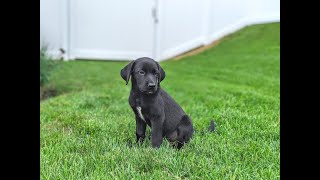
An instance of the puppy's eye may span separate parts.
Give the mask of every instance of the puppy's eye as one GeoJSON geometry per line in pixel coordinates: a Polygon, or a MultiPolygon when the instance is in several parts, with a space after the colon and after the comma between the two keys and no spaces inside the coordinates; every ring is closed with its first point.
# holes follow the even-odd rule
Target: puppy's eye
{"type": "Polygon", "coordinates": [[[140,76],[141,75],[145,75],[145,72],[143,71],[139,71],[140,76]]]}

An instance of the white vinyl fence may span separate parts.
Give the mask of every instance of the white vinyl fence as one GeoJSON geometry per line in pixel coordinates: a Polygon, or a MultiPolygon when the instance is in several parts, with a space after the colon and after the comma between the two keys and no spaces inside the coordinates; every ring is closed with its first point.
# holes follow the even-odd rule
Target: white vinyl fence
{"type": "Polygon", "coordinates": [[[197,47],[208,44],[220,38],[245,26],[258,23],[275,22],[280,22],[280,0],[133,0],[40,0],[40,32],[41,46],[45,43],[49,44],[50,53],[55,56],[61,55],[61,49],[65,52],[62,56],[67,60],[78,59],[125,60],[132,60],[143,56],[147,56],[160,61],[171,58],[185,52],[197,47]]]}

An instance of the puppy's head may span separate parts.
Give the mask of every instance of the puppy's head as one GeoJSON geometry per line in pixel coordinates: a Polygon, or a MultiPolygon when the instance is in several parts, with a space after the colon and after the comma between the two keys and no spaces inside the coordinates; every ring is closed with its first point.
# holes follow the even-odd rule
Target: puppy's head
{"type": "Polygon", "coordinates": [[[122,78],[126,81],[126,86],[131,76],[131,82],[139,88],[140,92],[147,94],[154,94],[158,89],[160,85],[160,83],[165,77],[165,73],[164,71],[158,63],[152,59],[147,57],[142,57],[130,62],[130,63],[123,68],[120,73],[122,78]]]}

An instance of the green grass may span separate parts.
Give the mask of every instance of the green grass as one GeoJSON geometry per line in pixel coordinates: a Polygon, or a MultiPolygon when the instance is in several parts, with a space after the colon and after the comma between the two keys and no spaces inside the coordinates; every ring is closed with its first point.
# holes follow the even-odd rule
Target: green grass
{"type": "MultiPolygon", "coordinates": [[[[192,118],[196,131],[191,142],[179,151],[170,147],[168,142],[164,141],[160,149],[152,149],[149,139],[141,147],[135,146],[135,124],[134,115],[127,102],[130,88],[120,76],[120,70],[128,62],[82,61],[76,61],[64,62],[53,72],[49,86],[55,86],[60,95],[41,102],[40,107],[40,135],[41,179],[195,179],[280,179],[280,56],[279,23],[267,24],[247,27],[225,38],[221,44],[200,54],[188,57],[178,61],[166,61],[160,63],[166,72],[166,77],[161,86],[175,99],[192,118]],[[213,116],[216,123],[216,133],[208,133],[209,122],[213,116]]],[[[150,129],[146,132],[150,135],[150,129]]]]}

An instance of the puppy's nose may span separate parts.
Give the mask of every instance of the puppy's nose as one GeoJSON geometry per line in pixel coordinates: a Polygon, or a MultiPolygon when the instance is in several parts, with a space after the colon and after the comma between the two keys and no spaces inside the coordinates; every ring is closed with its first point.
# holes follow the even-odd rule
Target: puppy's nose
{"type": "Polygon", "coordinates": [[[148,87],[151,88],[155,88],[156,84],[154,83],[148,83],[148,87]]]}

